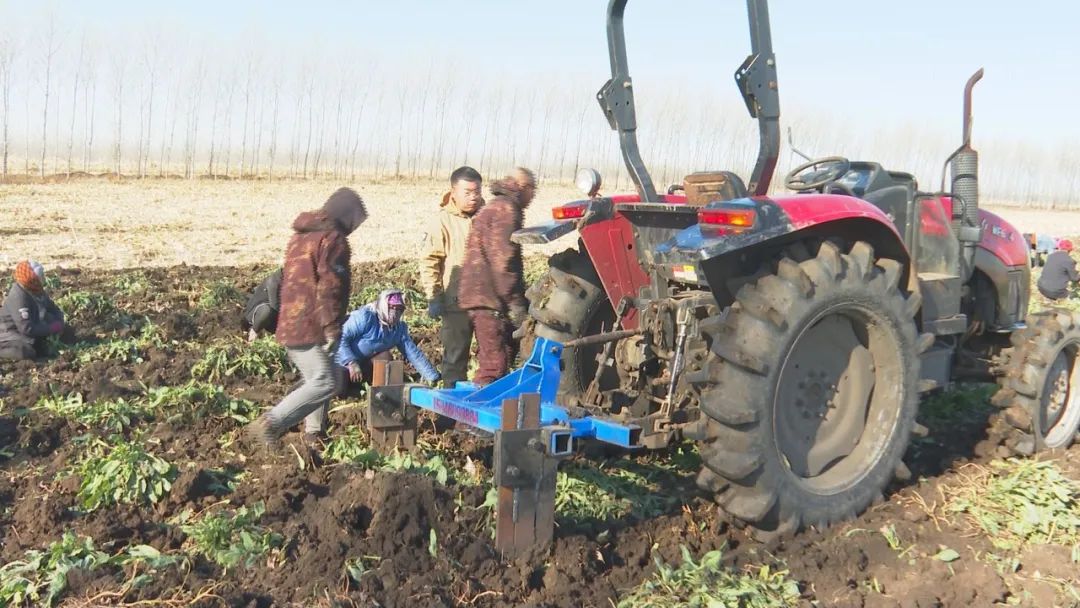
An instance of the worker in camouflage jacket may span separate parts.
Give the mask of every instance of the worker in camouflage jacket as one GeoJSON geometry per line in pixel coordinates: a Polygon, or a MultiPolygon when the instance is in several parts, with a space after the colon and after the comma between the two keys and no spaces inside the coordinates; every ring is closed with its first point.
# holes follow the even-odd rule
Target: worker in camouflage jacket
{"type": "Polygon", "coordinates": [[[340,378],[333,360],[340,341],[350,290],[350,249],[347,237],[369,217],[363,201],[356,192],[348,188],[341,188],[332,194],[320,210],[301,213],[293,222],[294,233],[287,246],[280,290],[280,310],[276,333],[276,340],[286,347],[289,358],[302,374],[303,382],[270,410],[249,425],[248,436],[256,442],[269,447],[274,446],[279,436],[304,419],[304,441],[314,448],[324,437],[329,402],[340,389],[340,378]]]}
{"type": "Polygon", "coordinates": [[[23,260],[15,266],[14,281],[0,309],[0,359],[31,360],[46,354],[45,339],[49,336],[61,334],[65,328],[64,315],[48,295],[44,287],[45,275],[41,264],[32,260],[23,260]]]}
{"type": "Polygon", "coordinates": [[[511,235],[523,226],[523,214],[535,195],[536,179],[532,171],[519,167],[513,174],[493,184],[489,190],[494,196],[474,218],[467,241],[459,292],[459,301],[462,308],[468,311],[478,346],[478,371],[473,381],[479,385],[485,385],[505,375],[517,354],[517,342],[511,334],[525,321],[528,307],[525,291],[521,246],[511,241],[511,235]]]}
{"type": "Polygon", "coordinates": [[[444,386],[451,389],[458,381],[466,379],[473,333],[468,313],[460,308],[459,287],[461,267],[465,256],[466,241],[473,218],[483,205],[481,175],[472,167],[464,166],[455,170],[450,177],[451,189],[443,195],[439,210],[425,237],[425,254],[421,261],[421,283],[428,301],[428,316],[441,319],[440,340],[443,348],[442,375],[444,386]]]}

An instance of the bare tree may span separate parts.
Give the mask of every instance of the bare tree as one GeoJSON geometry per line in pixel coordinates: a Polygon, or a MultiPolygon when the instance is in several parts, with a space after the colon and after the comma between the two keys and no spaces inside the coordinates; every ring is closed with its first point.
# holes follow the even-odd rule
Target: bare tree
{"type": "Polygon", "coordinates": [[[88,75],[88,81],[83,90],[84,100],[83,104],[86,135],[84,143],[83,162],[83,171],[89,173],[92,159],[92,151],[94,136],[96,101],[96,93],[97,81],[92,70],[88,75]]]}
{"type": "Polygon", "coordinates": [[[67,178],[70,179],[73,168],[73,154],[75,142],[75,131],[76,117],[78,116],[77,107],[80,78],[86,55],[86,33],[84,31],[81,37],[79,56],[74,70],[72,91],[71,114],[67,154],[67,178]]]}
{"type": "Polygon", "coordinates": [[[115,109],[115,134],[114,159],[114,170],[117,177],[121,176],[122,168],[123,115],[124,117],[123,98],[127,67],[127,56],[122,52],[112,52],[113,62],[113,77],[115,81],[113,90],[115,109]]]}
{"type": "Polygon", "coordinates": [[[280,74],[275,75],[273,83],[273,95],[271,124],[270,143],[268,151],[268,177],[272,182],[273,178],[274,163],[276,156],[277,149],[278,121],[280,102],[280,97],[282,82],[280,74]]]}
{"type": "Polygon", "coordinates": [[[253,72],[255,69],[255,54],[253,49],[249,49],[247,53],[247,62],[244,89],[244,107],[243,132],[241,146],[239,177],[242,179],[244,175],[248,136],[248,122],[252,88],[253,76],[253,72]]]}
{"type": "Polygon", "coordinates": [[[227,93],[224,130],[225,136],[225,142],[222,148],[225,155],[225,169],[224,174],[226,178],[230,177],[232,154],[232,127],[233,105],[236,88],[236,83],[235,72],[231,72],[226,79],[227,85],[227,93]]]}
{"type": "MultiPolygon", "coordinates": [[[[207,172],[212,179],[215,175],[214,168],[215,154],[216,136],[220,103],[220,95],[214,96],[213,109],[211,117],[210,142],[209,156],[207,172]]],[[[223,87],[224,75],[224,71],[218,73],[218,85],[215,89],[220,92],[223,87]]]]}
{"type": "Polygon", "coordinates": [[[313,135],[314,119],[314,77],[309,75],[306,92],[308,116],[307,133],[303,164],[303,171],[302,175],[305,180],[308,176],[309,157],[311,156],[311,147],[313,135]]]}
{"type": "Polygon", "coordinates": [[[185,143],[185,178],[195,180],[196,174],[195,168],[199,123],[202,86],[205,78],[204,72],[205,56],[200,53],[190,74],[192,82],[187,85],[189,93],[188,98],[185,143]]]}
{"type": "Polygon", "coordinates": [[[13,78],[14,63],[16,52],[16,45],[9,32],[4,32],[0,37],[0,96],[2,96],[3,121],[2,130],[3,145],[2,164],[2,177],[5,182],[9,174],[9,152],[10,140],[9,135],[11,107],[10,103],[13,78]]]}
{"type": "Polygon", "coordinates": [[[153,36],[144,43],[143,62],[146,72],[147,83],[146,84],[148,91],[144,101],[146,109],[144,122],[140,123],[140,132],[145,132],[145,144],[141,136],[139,143],[139,178],[145,178],[149,163],[151,133],[152,135],[154,99],[161,57],[160,52],[160,36],[153,36]]]}
{"type": "Polygon", "coordinates": [[[55,15],[50,15],[44,41],[44,98],[42,114],[42,144],[39,169],[41,178],[45,178],[47,145],[47,133],[53,61],[59,49],[59,44],[57,37],[55,15]]]}
{"type": "Polygon", "coordinates": [[[355,126],[353,132],[353,143],[349,159],[349,170],[350,180],[356,180],[356,172],[357,156],[361,141],[361,128],[366,102],[369,94],[369,90],[366,86],[358,101],[355,120],[355,126]]]}

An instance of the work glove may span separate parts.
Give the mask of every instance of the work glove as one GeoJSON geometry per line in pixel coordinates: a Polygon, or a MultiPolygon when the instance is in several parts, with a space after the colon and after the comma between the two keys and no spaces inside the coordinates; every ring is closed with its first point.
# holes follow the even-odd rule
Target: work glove
{"type": "Polygon", "coordinates": [[[427,315],[433,319],[439,319],[445,314],[445,306],[441,296],[437,296],[428,301],[427,315]]]}
{"type": "Polygon", "coordinates": [[[436,373],[432,380],[428,382],[429,386],[438,387],[442,379],[441,373],[436,373]]]}
{"type": "Polygon", "coordinates": [[[350,381],[355,384],[360,384],[363,380],[363,373],[360,365],[356,361],[352,361],[347,366],[349,378],[350,381]]]}

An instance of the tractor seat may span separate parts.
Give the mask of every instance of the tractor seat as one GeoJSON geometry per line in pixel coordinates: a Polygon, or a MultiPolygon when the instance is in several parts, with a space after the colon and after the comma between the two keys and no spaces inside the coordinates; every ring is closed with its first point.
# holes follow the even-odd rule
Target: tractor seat
{"type": "Polygon", "coordinates": [[[714,172],[695,172],[685,177],[683,187],[689,205],[702,206],[714,201],[723,201],[748,197],[748,191],[742,179],[737,175],[728,171],[716,171],[714,172]]]}

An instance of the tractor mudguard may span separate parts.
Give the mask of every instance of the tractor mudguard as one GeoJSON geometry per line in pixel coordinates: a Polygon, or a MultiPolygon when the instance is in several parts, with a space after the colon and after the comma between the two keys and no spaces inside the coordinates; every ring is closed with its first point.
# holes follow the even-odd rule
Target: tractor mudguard
{"type": "Polygon", "coordinates": [[[757,270],[762,259],[770,257],[787,245],[812,237],[825,238],[838,237],[850,242],[863,241],[873,246],[878,255],[900,261],[903,268],[902,282],[910,283],[910,255],[894,224],[882,210],[868,202],[849,196],[830,194],[814,194],[771,198],[759,197],[712,203],[700,208],[698,222],[656,248],[657,270],[667,279],[707,286],[721,305],[729,304],[740,286],[739,277],[747,277],[757,270]],[[724,217],[725,212],[743,214],[748,210],[755,212],[753,224],[749,226],[720,225],[709,222],[710,217],[724,217]]]}
{"type": "Polygon", "coordinates": [[[738,250],[743,250],[790,235],[816,232],[823,236],[846,236],[852,232],[861,240],[869,242],[882,254],[906,263],[910,257],[901,237],[892,221],[882,210],[868,202],[850,196],[830,194],[773,197],[759,197],[712,203],[701,208],[701,216],[706,218],[710,211],[739,210],[753,209],[757,215],[752,226],[730,226],[709,224],[707,218],[682,231],[672,239],[656,248],[657,256],[666,262],[691,264],[704,262],[738,250]]]}

